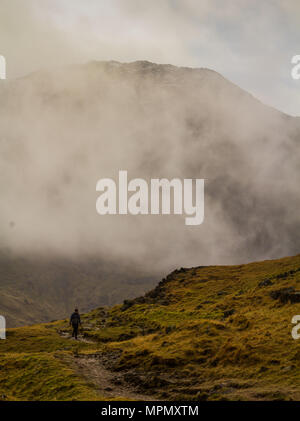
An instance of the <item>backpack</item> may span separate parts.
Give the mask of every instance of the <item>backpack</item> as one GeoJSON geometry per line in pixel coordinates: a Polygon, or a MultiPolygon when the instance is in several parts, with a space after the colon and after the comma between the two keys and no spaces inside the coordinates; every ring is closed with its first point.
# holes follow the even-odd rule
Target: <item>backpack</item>
{"type": "Polygon", "coordinates": [[[77,313],[73,313],[71,317],[71,321],[72,325],[78,325],[80,322],[80,315],[77,313]]]}

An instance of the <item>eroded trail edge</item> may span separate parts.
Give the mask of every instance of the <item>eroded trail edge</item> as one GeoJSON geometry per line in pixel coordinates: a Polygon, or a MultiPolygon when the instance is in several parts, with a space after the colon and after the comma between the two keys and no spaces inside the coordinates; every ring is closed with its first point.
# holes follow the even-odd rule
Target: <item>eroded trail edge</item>
{"type": "MultiPolygon", "coordinates": [[[[77,353],[73,357],[69,356],[67,358],[67,363],[73,367],[75,372],[79,377],[84,378],[87,382],[92,384],[100,395],[110,399],[149,401],[157,400],[154,397],[140,393],[134,386],[126,381],[126,374],[112,371],[107,368],[110,364],[110,360],[99,352],[91,354],[77,353]]],[[[78,342],[95,343],[94,341],[87,339],[81,335],[78,336],[78,342]]],[[[66,339],[71,340],[76,340],[68,333],[64,332],[60,332],[60,335],[66,339]]]]}

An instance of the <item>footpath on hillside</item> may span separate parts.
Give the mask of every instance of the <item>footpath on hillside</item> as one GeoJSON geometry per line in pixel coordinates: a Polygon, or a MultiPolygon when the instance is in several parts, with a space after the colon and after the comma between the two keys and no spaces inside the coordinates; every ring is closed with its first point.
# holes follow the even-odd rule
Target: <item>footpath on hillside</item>
{"type": "MultiPolygon", "coordinates": [[[[117,372],[114,372],[106,368],[105,359],[98,353],[96,354],[78,354],[73,356],[71,362],[77,374],[88,382],[93,384],[99,394],[109,399],[115,399],[143,401],[153,401],[157,399],[147,395],[142,394],[137,392],[134,387],[124,380],[124,376],[117,372]]],[[[78,341],[88,343],[95,343],[93,340],[87,339],[82,335],[78,335],[78,341]]],[[[60,332],[60,336],[68,340],[75,340],[70,334],[64,331],[65,332],[60,332]]]]}

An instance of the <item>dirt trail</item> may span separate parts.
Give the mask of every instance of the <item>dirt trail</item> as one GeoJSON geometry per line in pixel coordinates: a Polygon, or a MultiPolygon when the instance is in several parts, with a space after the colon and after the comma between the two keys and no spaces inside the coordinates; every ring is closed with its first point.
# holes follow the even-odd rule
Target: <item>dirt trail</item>
{"type": "MultiPolygon", "coordinates": [[[[85,380],[94,385],[99,394],[107,398],[113,398],[122,400],[129,400],[152,401],[156,399],[148,395],[142,394],[135,390],[134,386],[131,385],[126,382],[121,374],[108,370],[105,366],[100,354],[94,355],[80,354],[73,357],[71,362],[79,376],[84,378],[85,380]]],[[[94,343],[93,341],[85,338],[81,335],[78,336],[78,341],[89,343],[94,343]]],[[[74,340],[71,335],[65,332],[60,332],[61,336],[69,340],[74,340]]]]}
{"type": "MultiPolygon", "coordinates": [[[[95,341],[86,338],[82,336],[84,335],[78,334],[78,340],[79,342],[90,343],[95,343],[95,341]]],[[[64,331],[60,331],[59,333],[61,337],[62,337],[66,339],[75,340],[70,333],[68,333],[64,331]]]]}

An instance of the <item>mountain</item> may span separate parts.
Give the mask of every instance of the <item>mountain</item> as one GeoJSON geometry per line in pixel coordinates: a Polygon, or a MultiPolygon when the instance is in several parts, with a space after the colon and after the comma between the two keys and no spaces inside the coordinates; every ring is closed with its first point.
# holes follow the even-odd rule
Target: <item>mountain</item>
{"type": "Polygon", "coordinates": [[[300,121],[263,104],[216,72],[208,69],[194,69],[139,61],[134,63],[98,62],[40,71],[17,80],[3,81],[0,86],[0,188],[1,196],[0,219],[0,249],[5,257],[1,259],[1,311],[7,316],[11,325],[29,323],[60,318],[76,304],[85,309],[114,303],[132,295],[131,280],[144,279],[136,295],[153,285],[146,282],[149,277],[153,280],[179,266],[233,264],[297,254],[300,246],[299,191],[299,151],[300,121]],[[185,215],[98,215],[95,207],[97,198],[96,183],[101,178],[117,178],[120,169],[127,170],[129,179],[136,177],[149,181],[154,178],[205,178],[205,219],[202,225],[188,228],[184,222],[185,215]],[[102,271],[103,262],[109,262],[109,269],[102,271]],[[109,300],[110,290],[115,298],[109,300]]]}
{"type": "Polygon", "coordinates": [[[300,255],[297,256],[236,266],[203,266],[177,269],[171,273],[152,290],[142,296],[111,308],[99,308],[82,316],[83,325],[79,341],[71,340],[67,320],[21,328],[9,329],[6,340],[0,340],[0,396],[7,400],[89,400],[122,398],[126,399],[201,400],[299,400],[299,343],[291,337],[292,317],[300,313],[299,295],[297,291],[300,281],[300,255]]]}
{"type": "Polygon", "coordinates": [[[1,314],[5,316],[8,327],[12,327],[44,322],[65,317],[73,312],[76,306],[82,311],[87,311],[100,305],[111,305],[119,303],[127,296],[133,297],[138,293],[143,293],[149,286],[154,284],[154,278],[138,268],[127,267],[124,263],[120,265],[108,261],[104,262],[99,259],[72,260],[65,258],[42,258],[18,256],[2,253],[0,257],[0,276],[1,280],[0,291],[0,306],[1,314]]]}

